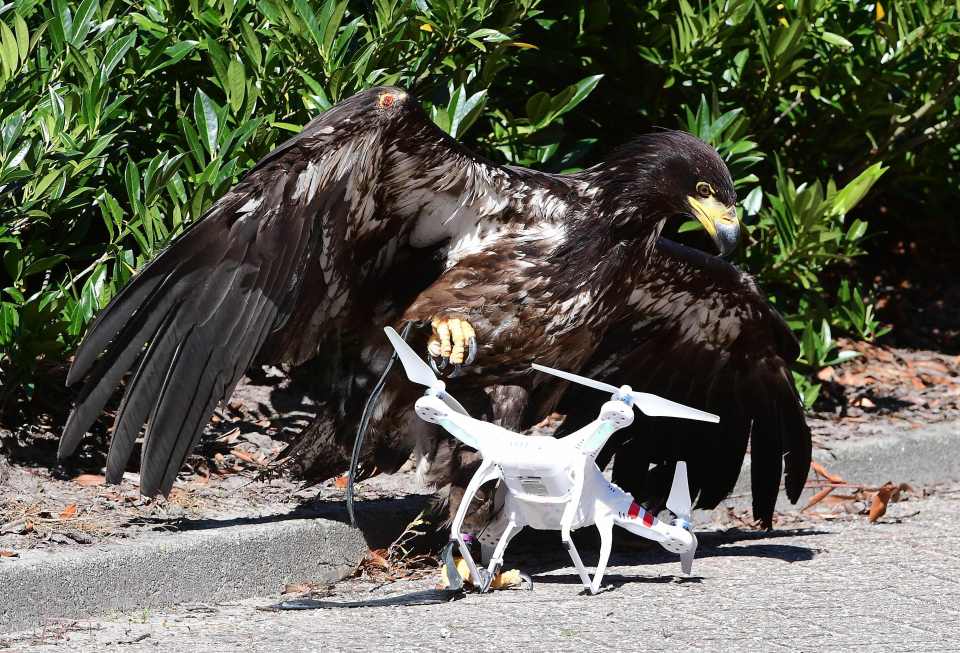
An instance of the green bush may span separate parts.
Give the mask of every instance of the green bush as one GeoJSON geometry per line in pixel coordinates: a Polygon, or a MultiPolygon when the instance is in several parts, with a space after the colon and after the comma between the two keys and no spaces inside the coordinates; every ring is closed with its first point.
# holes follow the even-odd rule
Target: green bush
{"type": "MultiPolygon", "coordinates": [[[[686,128],[716,145],[728,159],[736,178],[751,236],[741,262],[758,276],[801,335],[806,373],[834,357],[831,328],[869,339],[880,334],[867,289],[835,274],[869,246],[871,211],[847,215],[888,167],[873,196],[905,209],[920,196],[931,213],[947,208],[958,181],[957,7],[949,2],[905,2],[889,6],[841,2],[704,1],[588,2],[465,0],[83,0],[17,0],[0,7],[0,348],[0,400],[30,395],[44,368],[63,365],[91,318],[142,264],[201,213],[261,156],[332,103],[372,84],[399,84],[414,91],[439,125],[495,160],[559,171],[574,169],[634,135],[658,126],[686,128]]],[[[805,385],[810,402],[817,388],[805,385]]]]}

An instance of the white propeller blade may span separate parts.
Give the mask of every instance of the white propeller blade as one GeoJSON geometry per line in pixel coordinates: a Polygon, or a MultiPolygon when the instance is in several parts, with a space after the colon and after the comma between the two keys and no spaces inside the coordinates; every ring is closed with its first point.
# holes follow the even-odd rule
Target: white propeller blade
{"type": "Polygon", "coordinates": [[[445,390],[443,382],[438,379],[430,367],[406,342],[392,327],[386,326],[384,331],[396,351],[408,378],[412,382],[419,384],[437,391],[437,396],[452,409],[464,415],[468,415],[466,409],[453,397],[445,390]]]}
{"type": "Polygon", "coordinates": [[[664,416],[717,423],[721,420],[717,415],[689,407],[680,403],[665,399],[653,394],[631,391],[635,406],[646,415],[655,417],[664,416]]]}
{"type": "Polygon", "coordinates": [[[410,381],[428,387],[435,387],[439,381],[428,364],[422,360],[397,332],[392,327],[386,326],[384,331],[397,353],[400,361],[410,381]]]}
{"type": "Polygon", "coordinates": [[[579,375],[534,363],[533,362],[532,367],[537,370],[543,372],[589,387],[614,394],[619,393],[619,388],[609,384],[584,377],[579,375]]]}
{"type": "Polygon", "coordinates": [[[681,554],[681,566],[682,572],[688,575],[692,573],[692,566],[698,544],[696,536],[692,530],[692,502],[690,494],[686,463],[682,461],[677,461],[670,493],[667,500],[667,508],[679,518],[690,524],[688,528],[693,540],[692,546],[681,554]]]}
{"type": "Polygon", "coordinates": [[[677,461],[675,471],[670,492],[667,501],[667,508],[676,516],[689,522],[691,517],[692,503],[689,488],[686,463],[683,461],[677,461]]]}
{"type": "MultiPolygon", "coordinates": [[[[662,398],[656,395],[631,390],[629,393],[636,408],[646,415],[656,417],[660,416],[681,418],[718,423],[720,419],[717,415],[689,407],[673,401],[662,398]]],[[[532,367],[537,370],[592,388],[614,394],[620,393],[621,389],[606,383],[568,372],[533,363],[532,367]]]]}

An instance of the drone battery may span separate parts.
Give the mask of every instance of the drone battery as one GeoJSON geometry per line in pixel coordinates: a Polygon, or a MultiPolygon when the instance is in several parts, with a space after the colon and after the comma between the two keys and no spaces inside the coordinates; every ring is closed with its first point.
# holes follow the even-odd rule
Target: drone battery
{"type": "Polygon", "coordinates": [[[518,468],[512,465],[507,468],[502,469],[504,481],[508,487],[516,508],[530,527],[537,529],[553,529],[560,518],[569,499],[569,492],[571,485],[571,478],[569,468],[531,469],[518,468]]]}

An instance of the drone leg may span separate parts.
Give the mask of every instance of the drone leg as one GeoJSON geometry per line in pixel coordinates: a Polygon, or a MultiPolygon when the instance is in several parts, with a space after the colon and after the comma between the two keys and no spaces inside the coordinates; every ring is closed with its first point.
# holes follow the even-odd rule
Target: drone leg
{"type": "Polygon", "coordinates": [[[562,541],[570,556],[586,590],[593,593],[591,580],[575,546],[571,539],[569,529],[566,529],[561,532],[562,541]]]}
{"type": "Polygon", "coordinates": [[[591,591],[592,584],[577,550],[571,538],[571,529],[581,498],[584,482],[583,470],[577,469],[573,478],[573,487],[561,518],[561,539],[570,556],[586,590],[591,591]]]}
{"type": "Polygon", "coordinates": [[[519,532],[516,521],[516,515],[511,511],[510,518],[508,523],[495,548],[488,565],[487,570],[491,577],[496,575],[502,565],[504,553],[507,546],[515,534],[519,532]]]}
{"type": "Polygon", "coordinates": [[[456,541],[470,572],[471,581],[483,592],[489,588],[490,577],[478,568],[463,537],[462,527],[471,503],[481,485],[498,477],[497,467],[491,463],[484,461],[473,476],[464,493],[451,527],[450,541],[456,541]]]}
{"type": "Polygon", "coordinates": [[[612,547],[613,533],[613,518],[597,519],[596,524],[600,537],[600,553],[590,590],[592,594],[596,594],[599,590],[602,579],[608,562],[612,547]]]}
{"type": "Polygon", "coordinates": [[[480,543],[481,555],[481,564],[489,563],[513,513],[508,503],[509,494],[504,484],[499,484],[494,499],[495,515],[491,521],[477,534],[477,538],[480,543]]]}

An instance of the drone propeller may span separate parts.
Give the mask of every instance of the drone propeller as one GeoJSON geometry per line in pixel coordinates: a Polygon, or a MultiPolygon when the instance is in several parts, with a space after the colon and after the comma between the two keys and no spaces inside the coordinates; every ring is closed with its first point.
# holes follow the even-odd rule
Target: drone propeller
{"type": "Polygon", "coordinates": [[[672,417],[719,423],[719,416],[671,401],[652,394],[634,391],[627,386],[619,388],[609,384],[571,373],[534,363],[532,367],[537,370],[559,377],[572,382],[616,395],[629,396],[633,405],[644,414],[653,417],[672,417]]]}
{"type": "Polygon", "coordinates": [[[692,503],[689,488],[686,463],[682,461],[677,461],[671,489],[665,506],[677,517],[673,525],[682,527],[689,531],[693,539],[693,546],[687,551],[681,553],[681,567],[683,572],[689,575],[692,570],[692,565],[698,543],[696,536],[693,532],[691,516],[692,512],[692,503]]]}
{"type": "Polygon", "coordinates": [[[437,378],[430,366],[421,358],[416,353],[394,329],[388,326],[383,329],[397,353],[400,361],[408,378],[411,382],[425,386],[437,396],[448,406],[453,410],[464,415],[468,415],[466,409],[453,397],[445,389],[445,384],[437,378]]]}

